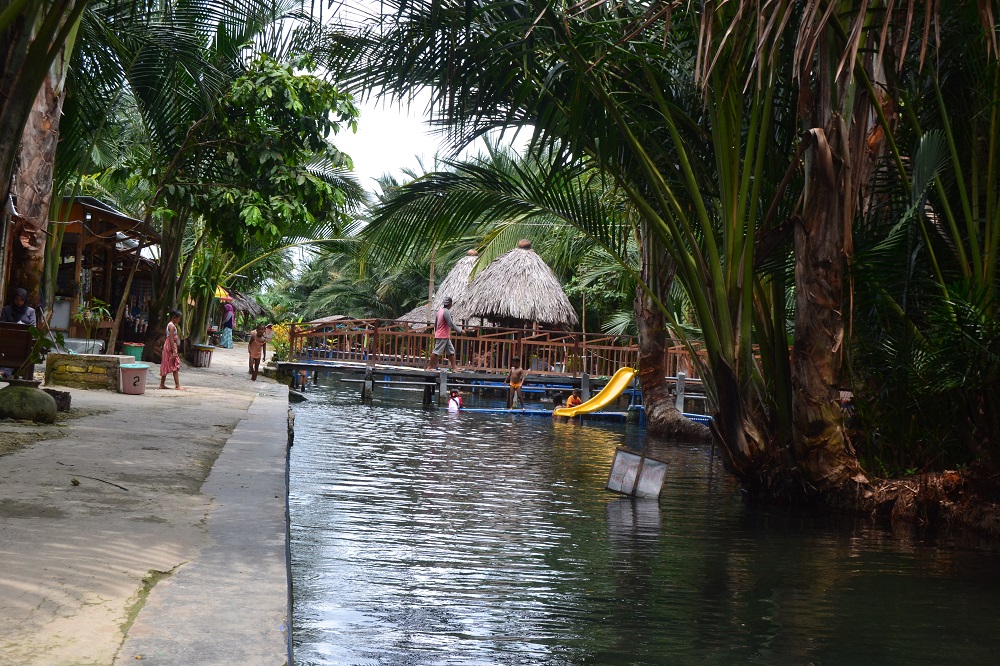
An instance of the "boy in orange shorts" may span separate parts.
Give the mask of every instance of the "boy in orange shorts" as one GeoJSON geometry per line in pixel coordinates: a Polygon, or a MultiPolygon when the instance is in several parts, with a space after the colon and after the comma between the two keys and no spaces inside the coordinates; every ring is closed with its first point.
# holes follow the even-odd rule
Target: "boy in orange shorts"
{"type": "Polygon", "coordinates": [[[507,404],[507,408],[512,409],[516,398],[520,403],[522,411],[525,409],[521,388],[524,382],[526,375],[524,369],[520,367],[520,358],[516,356],[512,358],[510,371],[505,382],[509,387],[509,391],[507,404]]]}

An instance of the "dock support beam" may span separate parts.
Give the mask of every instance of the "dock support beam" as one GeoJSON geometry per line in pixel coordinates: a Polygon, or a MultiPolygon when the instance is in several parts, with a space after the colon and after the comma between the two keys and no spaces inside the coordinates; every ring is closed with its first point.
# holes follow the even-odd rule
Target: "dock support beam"
{"type": "Polygon", "coordinates": [[[678,371],[677,374],[676,389],[675,406],[677,410],[683,413],[684,411],[685,385],[686,374],[682,371],[678,371]]]}
{"type": "Polygon", "coordinates": [[[374,382],[371,368],[367,368],[363,379],[361,397],[363,403],[371,400],[373,396],[373,388],[374,382]]]}
{"type": "Polygon", "coordinates": [[[584,402],[588,401],[591,397],[590,382],[590,378],[588,373],[581,373],[581,397],[584,402]]]}
{"type": "Polygon", "coordinates": [[[426,407],[433,405],[434,384],[432,383],[428,383],[424,385],[423,394],[423,405],[426,407]]]}
{"type": "Polygon", "coordinates": [[[438,401],[439,405],[443,406],[447,405],[448,397],[448,377],[447,373],[444,369],[440,369],[439,372],[438,401]]]}

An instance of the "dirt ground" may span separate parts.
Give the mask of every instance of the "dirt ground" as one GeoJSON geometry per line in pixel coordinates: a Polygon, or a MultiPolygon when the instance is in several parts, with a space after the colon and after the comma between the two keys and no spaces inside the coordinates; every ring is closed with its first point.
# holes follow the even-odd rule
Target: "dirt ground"
{"type": "Polygon", "coordinates": [[[50,426],[0,420],[0,663],[7,665],[111,664],[151,586],[194,557],[205,544],[204,522],[211,499],[199,491],[234,427],[245,416],[265,377],[251,383],[246,370],[246,348],[215,350],[211,368],[181,368],[180,379],[186,391],[158,390],[158,367],[151,367],[144,396],[71,389],[73,409],[50,426]]]}

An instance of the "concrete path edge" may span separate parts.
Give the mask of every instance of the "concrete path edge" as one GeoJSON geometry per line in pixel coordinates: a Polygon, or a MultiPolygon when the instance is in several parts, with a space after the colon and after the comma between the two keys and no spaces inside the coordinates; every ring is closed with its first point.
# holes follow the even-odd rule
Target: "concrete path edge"
{"type": "Polygon", "coordinates": [[[226,443],[201,490],[213,499],[204,521],[210,540],[195,559],[183,565],[153,588],[120,649],[116,663],[177,664],[236,664],[292,664],[289,506],[288,502],[289,448],[292,438],[292,424],[289,418],[287,386],[262,382],[256,397],[226,443]]]}

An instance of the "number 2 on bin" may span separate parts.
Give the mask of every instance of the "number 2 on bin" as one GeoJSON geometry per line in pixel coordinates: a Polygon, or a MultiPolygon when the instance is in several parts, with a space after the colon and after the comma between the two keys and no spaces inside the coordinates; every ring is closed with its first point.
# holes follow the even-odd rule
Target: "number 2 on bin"
{"type": "Polygon", "coordinates": [[[140,379],[140,377],[139,376],[135,376],[133,380],[133,386],[136,387],[138,386],[140,379]]]}

